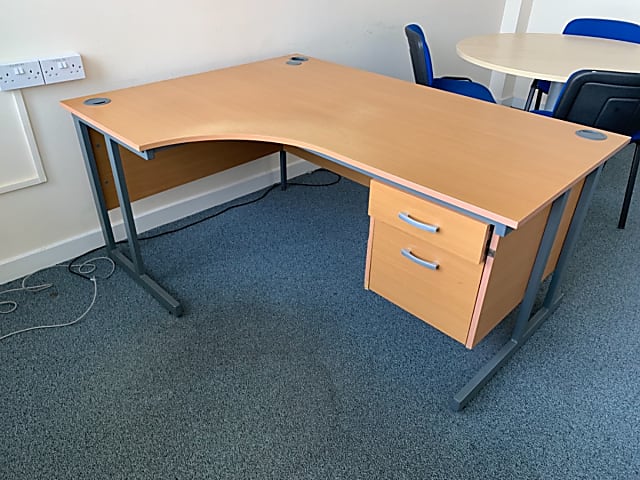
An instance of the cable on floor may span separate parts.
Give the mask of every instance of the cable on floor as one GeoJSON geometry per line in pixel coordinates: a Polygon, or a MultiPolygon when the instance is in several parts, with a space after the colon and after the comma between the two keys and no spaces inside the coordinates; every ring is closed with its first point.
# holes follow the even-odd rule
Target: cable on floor
{"type": "MultiPolygon", "coordinates": [[[[139,240],[142,241],[160,237],[167,234],[175,233],[221,215],[231,210],[258,202],[264,199],[267,195],[280,186],[280,183],[276,183],[269,187],[258,197],[238,204],[231,205],[218,212],[212,214],[189,224],[170,230],[165,231],[152,235],[140,237],[139,240]]],[[[341,176],[328,170],[320,168],[310,173],[312,175],[317,172],[327,172],[336,176],[337,178],[329,183],[313,184],[294,182],[287,182],[287,186],[325,187],[335,185],[341,180],[341,176]]]]}
{"type": "MultiPolygon", "coordinates": [[[[175,233],[199,224],[223,214],[231,210],[258,202],[262,200],[281,184],[277,182],[269,187],[257,197],[237,204],[230,205],[219,211],[187,224],[170,230],[166,230],[155,234],[137,237],[139,241],[149,240],[166,235],[175,233]]],[[[309,177],[319,172],[329,173],[335,176],[335,179],[329,182],[316,184],[312,183],[292,182],[287,182],[287,186],[322,187],[332,186],[340,182],[342,178],[340,175],[323,168],[319,168],[309,173],[309,177]]],[[[72,263],[74,263],[83,257],[103,248],[103,245],[83,254],[73,259],[72,263]]],[[[69,269],[70,273],[77,275],[88,280],[88,277],[84,276],[81,272],[75,272],[69,269]]],[[[118,245],[126,243],[126,239],[115,243],[118,245]]]]}
{"type": "MultiPolygon", "coordinates": [[[[77,256],[68,265],[57,265],[53,267],[65,267],[69,272],[93,283],[93,298],[86,310],[74,320],[69,322],[49,325],[40,325],[19,330],[0,336],[0,341],[13,336],[30,331],[43,329],[67,327],[80,322],[89,312],[94,305],[97,297],[97,279],[105,279],[110,277],[115,270],[115,265],[112,259],[103,256],[93,258],[79,264],[75,263],[81,258],[103,248],[102,246],[77,256]],[[111,266],[110,271],[105,276],[90,275],[97,270],[97,266],[94,262],[102,259],[107,260],[111,266]]],[[[221,210],[191,223],[169,230],[139,238],[139,241],[149,240],[181,231],[216,217],[233,209],[259,202],[281,184],[277,183],[268,188],[255,199],[228,206],[221,210]]],[[[26,282],[33,274],[24,277],[20,287],[1,291],[0,296],[12,292],[27,291],[36,293],[52,287],[51,282],[38,285],[27,286],[26,282]]],[[[330,182],[320,184],[296,182],[287,182],[287,186],[325,187],[334,185],[341,181],[342,176],[320,167],[308,175],[312,175],[318,172],[327,172],[333,174],[336,178],[330,182]]],[[[12,300],[0,301],[0,315],[9,314],[17,309],[18,303],[12,300]]],[[[121,244],[126,241],[121,241],[116,244],[121,244]]]]}
{"type": "MultiPolygon", "coordinates": [[[[71,263],[68,265],[58,265],[48,268],[60,267],[76,269],[86,275],[91,275],[89,279],[93,284],[93,297],[89,305],[83,313],[73,321],[63,323],[40,325],[17,330],[4,335],[0,336],[0,341],[19,334],[35,330],[67,327],[75,324],[79,322],[87,315],[94,305],[97,297],[97,279],[106,279],[110,277],[115,270],[115,264],[112,259],[103,256],[92,258],[80,264],[71,263]],[[92,274],[96,271],[98,267],[95,262],[98,260],[104,260],[108,262],[110,267],[107,273],[102,275],[92,274]]],[[[45,283],[38,285],[27,285],[27,281],[33,274],[23,277],[20,287],[0,291],[0,296],[7,293],[13,292],[26,291],[36,293],[50,288],[54,285],[51,283],[45,283]]],[[[5,301],[0,301],[0,314],[7,314],[11,313],[17,309],[18,303],[12,299],[5,301]]]]}

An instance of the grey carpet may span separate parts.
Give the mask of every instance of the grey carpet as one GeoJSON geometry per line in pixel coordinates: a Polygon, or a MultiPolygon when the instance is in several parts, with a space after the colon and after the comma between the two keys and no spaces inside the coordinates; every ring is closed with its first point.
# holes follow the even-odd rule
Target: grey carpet
{"type": "MultiPolygon", "coordinates": [[[[187,312],[180,318],[172,317],[118,269],[110,279],[98,281],[97,302],[85,320],[69,328],[31,332],[0,341],[0,479],[596,479],[640,479],[639,415],[638,410],[640,360],[639,207],[633,203],[626,231],[615,228],[631,154],[629,148],[610,161],[604,171],[564,285],[564,301],[554,314],[465,410],[456,414],[448,409],[449,399],[506,340],[510,317],[472,352],[362,287],[368,226],[366,189],[345,180],[327,188],[292,187],[285,192],[274,190],[263,200],[179,232],[142,242],[146,263],[153,276],[183,301],[187,312]]],[[[37,273],[31,282],[52,281],[55,287],[43,292],[10,295],[21,304],[13,314],[0,316],[0,335],[35,324],[70,321],[82,313],[92,298],[92,285],[58,267],[37,273]]],[[[299,180],[318,182],[330,180],[330,174],[317,173],[299,180]]]]}

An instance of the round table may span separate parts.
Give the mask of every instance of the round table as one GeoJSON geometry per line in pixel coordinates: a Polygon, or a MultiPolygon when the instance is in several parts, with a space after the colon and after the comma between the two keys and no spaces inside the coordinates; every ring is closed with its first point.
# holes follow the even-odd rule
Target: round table
{"type": "Polygon", "coordinates": [[[640,73],[640,44],[591,37],[560,34],[538,33],[500,33],[472,37],[461,40],[457,45],[456,49],[459,56],[469,62],[496,71],[517,76],[554,82],[546,103],[555,104],[561,86],[574,71],[586,69],[620,71],[640,73]]]}

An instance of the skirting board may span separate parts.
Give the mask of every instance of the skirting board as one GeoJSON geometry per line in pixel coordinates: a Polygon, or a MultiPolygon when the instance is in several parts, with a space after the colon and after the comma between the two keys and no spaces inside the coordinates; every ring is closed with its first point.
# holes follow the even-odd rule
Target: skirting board
{"type": "MultiPolygon", "coordinates": [[[[279,168],[268,163],[264,163],[270,167],[264,172],[243,178],[239,181],[227,184],[193,196],[180,199],[157,207],[137,208],[145,199],[141,200],[133,205],[136,218],[136,226],[139,233],[146,231],[224,203],[277,183],[280,179],[279,168]],[[138,214],[135,210],[145,210],[138,214]]],[[[104,241],[100,228],[96,228],[85,233],[6,260],[0,263],[0,285],[23,277],[38,271],[69,260],[103,245],[104,241]]],[[[290,156],[288,161],[287,172],[290,178],[310,172],[316,168],[312,163],[290,156]]],[[[118,210],[110,212],[116,241],[124,238],[124,227],[118,210]]],[[[256,161],[267,162],[269,158],[256,161]]]]}

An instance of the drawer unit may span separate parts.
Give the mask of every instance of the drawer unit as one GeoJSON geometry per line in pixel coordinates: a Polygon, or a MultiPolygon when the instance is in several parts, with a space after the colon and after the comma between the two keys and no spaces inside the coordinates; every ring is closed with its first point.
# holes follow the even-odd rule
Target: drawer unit
{"type": "Polygon", "coordinates": [[[379,222],[384,222],[398,229],[472,262],[479,263],[483,261],[486,248],[489,227],[484,223],[398,189],[373,180],[370,187],[369,214],[379,222]]]}
{"type": "Polygon", "coordinates": [[[466,342],[484,264],[469,261],[377,219],[372,219],[373,225],[369,247],[368,288],[462,343],[466,342]]]}
{"type": "MultiPolygon", "coordinates": [[[[372,179],[370,190],[369,210],[371,222],[364,287],[373,291],[470,348],[478,344],[522,299],[543,233],[550,207],[542,210],[522,226],[503,237],[492,234],[491,242],[492,256],[486,258],[491,228],[480,221],[372,179]]],[[[582,185],[578,184],[574,189],[564,213],[563,222],[555,242],[557,251],[563,243],[582,185]]],[[[551,254],[545,276],[553,271],[558,256],[551,254]]]]}

